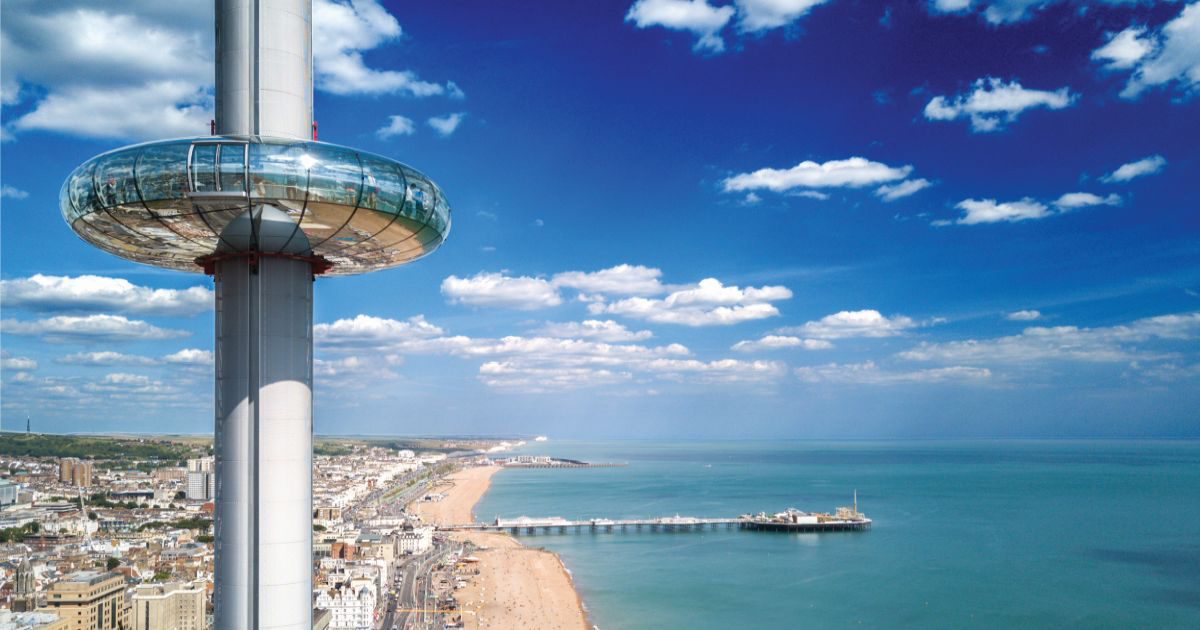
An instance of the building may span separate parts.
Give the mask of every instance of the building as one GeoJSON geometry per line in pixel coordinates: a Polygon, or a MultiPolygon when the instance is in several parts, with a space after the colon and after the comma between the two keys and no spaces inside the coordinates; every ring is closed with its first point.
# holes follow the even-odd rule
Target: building
{"type": "Polygon", "coordinates": [[[64,458],[60,460],[59,471],[59,480],[61,483],[70,484],[81,487],[92,487],[93,467],[92,462],[88,460],[82,460],[75,458],[64,458]]]}
{"type": "Polygon", "coordinates": [[[316,608],[329,610],[332,615],[328,626],[329,630],[368,630],[373,627],[375,606],[377,599],[374,579],[356,578],[321,590],[317,596],[315,604],[316,608]]]}
{"type": "Polygon", "coordinates": [[[178,583],[138,585],[132,597],[133,630],[206,630],[207,626],[205,613],[206,599],[206,589],[203,583],[182,584],[178,583]]]}
{"type": "Polygon", "coordinates": [[[5,479],[0,479],[0,507],[14,504],[18,502],[18,496],[19,486],[5,479]]]}
{"type": "Polygon", "coordinates": [[[212,500],[215,496],[215,473],[202,471],[188,471],[187,476],[186,498],[189,500],[204,501],[212,500]]]}
{"type": "Polygon", "coordinates": [[[215,471],[214,457],[205,457],[201,458],[191,459],[187,460],[187,472],[206,472],[210,473],[215,471]]]}
{"type": "Polygon", "coordinates": [[[95,571],[80,571],[68,575],[52,585],[46,594],[45,608],[67,622],[72,630],[128,630],[130,626],[125,600],[125,577],[119,574],[95,571]]]}
{"type": "Polygon", "coordinates": [[[398,553],[405,554],[419,554],[429,550],[432,544],[433,527],[418,527],[416,528],[408,528],[399,532],[397,536],[396,548],[398,553]]]}
{"type": "Polygon", "coordinates": [[[71,626],[56,614],[48,611],[41,611],[19,612],[0,609],[0,630],[70,630],[71,626]]]}
{"type": "Polygon", "coordinates": [[[11,606],[12,610],[16,612],[34,611],[37,607],[36,594],[33,571],[29,560],[26,556],[16,568],[11,606]]]}

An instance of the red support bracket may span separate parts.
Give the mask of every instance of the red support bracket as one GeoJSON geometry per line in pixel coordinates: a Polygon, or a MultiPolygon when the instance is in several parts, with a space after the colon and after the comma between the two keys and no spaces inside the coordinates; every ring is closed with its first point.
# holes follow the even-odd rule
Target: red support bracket
{"type": "Polygon", "coordinates": [[[310,264],[313,278],[327,272],[333,267],[333,263],[324,257],[317,255],[307,256],[288,253],[273,252],[249,251],[247,252],[233,252],[213,254],[195,259],[194,263],[201,267],[206,275],[214,275],[216,264],[221,261],[244,258],[248,260],[251,273],[257,273],[259,258],[280,258],[304,261],[310,264]]]}

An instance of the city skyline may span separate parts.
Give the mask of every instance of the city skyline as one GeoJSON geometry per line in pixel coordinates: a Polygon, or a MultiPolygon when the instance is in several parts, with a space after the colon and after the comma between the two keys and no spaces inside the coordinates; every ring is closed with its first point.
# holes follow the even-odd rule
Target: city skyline
{"type": "MultiPolygon", "coordinates": [[[[365,0],[353,3],[314,2],[315,107],[321,140],[356,146],[418,166],[444,189],[456,211],[456,229],[439,255],[380,275],[317,281],[315,431],[325,434],[452,433],[657,437],[1198,436],[1200,285],[1197,208],[1188,186],[1200,163],[1195,127],[1200,3],[979,2],[881,6],[848,2],[796,2],[792,11],[653,0],[596,7],[405,7],[365,0]]],[[[121,13],[98,3],[4,4],[3,416],[6,430],[32,416],[38,430],[202,433],[212,430],[212,281],[119,261],[74,238],[57,214],[58,186],[76,163],[133,141],[205,133],[211,115],[211,6],[202,2],[177,15],[143,2],[121,13]],[[149,60],[119,34],[131,31],[164,52],[149,60]],[[114,83],[140,96],[122,109],[105,98],[114,83]],[[50,37],[71,19],[87,38],[50,37]]]]}

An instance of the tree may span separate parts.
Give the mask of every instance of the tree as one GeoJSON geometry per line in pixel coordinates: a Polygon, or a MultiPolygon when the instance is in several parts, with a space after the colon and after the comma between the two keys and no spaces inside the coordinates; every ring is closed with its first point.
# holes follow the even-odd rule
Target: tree
{"type": "Polygon", "coordinates": [[[97,513],[93,511],[89,511],[88,514],[88,518],[91,520],[96,520],[99,518],[98,517],[97,513]]]}
{"type": "Polygon", "coordinates": [[[121,564],[119,559],[115,557],[109,556],[106,560],[106,570],[111,571],[118,567],[121,564]]]}
{"type": "Polygon", "coordinates": [[[178,491],[175,495],[175,500],[185,500],[186,498],[186,492],[184,491],[178,491]]]}

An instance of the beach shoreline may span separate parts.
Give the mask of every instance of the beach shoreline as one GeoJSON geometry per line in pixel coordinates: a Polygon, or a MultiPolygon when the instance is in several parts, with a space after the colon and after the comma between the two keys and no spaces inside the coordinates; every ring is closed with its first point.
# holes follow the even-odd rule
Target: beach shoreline
{"type": "MultiPolygon", "coordinates": [[[[476,613],[462,615],[466,629],[525,630],[541,628],[590,628],[583,602],[573,583],[571,575],[557,554],[540,548],[526,547],[509,534],[500,532],[455,532],[451,539],[475,544],[479,573],[469,577],[467,586],[459,590],[458,597],[463,610],[476,613]]],[[[502,468],[496,466],[465,468],[449,476],[432,491],[446,495],[439,501],[416,501],[409,510],[428,524],[459,524],[475,522],[474,509],[490,486],[492,476],[502,468]]]]}

